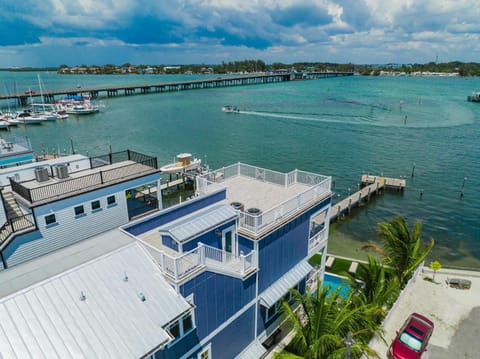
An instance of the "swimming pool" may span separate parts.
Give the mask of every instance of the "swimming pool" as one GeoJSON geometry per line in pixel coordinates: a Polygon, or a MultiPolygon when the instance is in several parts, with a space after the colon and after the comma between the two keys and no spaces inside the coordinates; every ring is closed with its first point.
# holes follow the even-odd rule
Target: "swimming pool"
{"type": "Polygon", "coordinates": [[[338,287],[341,286],[340,293],[339,293],[342,298],[347,298],[350,289],[348,286],[347,282],[344,278],[334,275],[325,273],[324,278],[323,285],[324,287],[329,286],[330,286],[329,294],[338,287]]]}

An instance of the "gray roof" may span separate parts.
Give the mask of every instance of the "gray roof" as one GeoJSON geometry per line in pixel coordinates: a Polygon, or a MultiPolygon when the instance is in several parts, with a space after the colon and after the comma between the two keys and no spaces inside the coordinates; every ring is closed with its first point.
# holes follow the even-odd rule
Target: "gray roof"
{"type": "Polygon", "coordinates": [[[170,223],[163,226],[159,227],[159,232],[170,236],[179,242],[183,242],[195,237],[208,230],[216,227],[221,224],[238,216],[238,212],[229,205],[215,205],[204,210],[195,212],[193,215],[170,223]]]}
{"type": "Polygon", "coordinates": [[[255,359],[262,358],[263,356],[267,351],[265,347],[256,340],[255,340],[244,350],[235,358],[238,359],[255,359]]]}
{"type": "Polygon", "coordinates": [[[171,338],[163,328],[170,322],[190,310],[192,306],[171,287],[139,244],[131,243],[103,256],[0,299],[0,357],[17,358],[138,358],[167,343],[171,338]],[[146,300],[141,300],[142,294],[146,300]]]}
{"type": "Polygon", "coordinates": [[[313,268],[307,261],[302,261],[291,269],[272,285],[267,289],[260,295],[261,299],[261,303],[268,308],[272,306],[288,292],[292,288],[301,280],[307,276],[313,268]]]}

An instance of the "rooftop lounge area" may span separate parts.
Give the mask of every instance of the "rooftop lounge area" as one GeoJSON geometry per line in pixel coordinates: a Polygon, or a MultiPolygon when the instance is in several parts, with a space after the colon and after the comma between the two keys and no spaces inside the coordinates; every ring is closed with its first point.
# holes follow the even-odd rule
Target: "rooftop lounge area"
{"type": "Polygon", "coordinates": [[[242,233],[254,238],[260,236],[300,211],[311,206],[328,197],[331,193],[331,177],[324,176],[308,172],[297,170],[286,173],[282,173],[240,163],[238,163],[209,173],[197,178],[197,191],[201,194],[209,194],[226,187],[226,202],[241,212],[240,229],[242,233]]]}

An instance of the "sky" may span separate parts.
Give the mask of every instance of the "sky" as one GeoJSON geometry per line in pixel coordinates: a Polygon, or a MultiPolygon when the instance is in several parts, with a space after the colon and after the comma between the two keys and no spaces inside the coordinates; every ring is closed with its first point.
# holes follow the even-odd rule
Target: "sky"
{"type": "Polygon", "coordinates": [[[259,59],[266,63],[325,62],[366,64],[447,62],[451,61],[480,62],[480,0],[67,0],[0,0],[0,67],[31,67],[68,65],[143,64],[153,65],[196,64],[219,64],[224,62],[259,59]]]}

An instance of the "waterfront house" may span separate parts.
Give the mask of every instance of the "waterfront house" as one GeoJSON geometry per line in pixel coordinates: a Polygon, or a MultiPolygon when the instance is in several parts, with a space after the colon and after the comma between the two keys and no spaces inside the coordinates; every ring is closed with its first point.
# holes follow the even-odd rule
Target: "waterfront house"
{"type": "Polygon", "coordinates": [[[129,150],[95,157],[88,157],[78,154],[60,157],[43,161],[33,161],[33,155],[29,146],[9,145],[13,142],[1,143],[13,147],[12,151],[7,151],[4,157],[0,152],[0,163],[4,168],[0,169],[0,196],[2,203],[0,210],[0,270],[16,265],[111,229],[117,228],[144,213],[159,209],[157,194],[142,193],[141,189],[156,188],[160,185],[160,172],[155,158],[129,150]],[[17,158],[12,154],[17,151],[17,158]]]}
{"type": "MultiPolygon", "coordinates": [[[[84,206],[100,198],[102,211],[108,212],[108,196],[128,198],[128,190],[160,180],[156,165],[135,173],[136,177],[129,177],[110,160],[101,167],[118,173],[108,185],[86,191],[83,186],[75,187],[76,195],[70,196],[50,190],[56,188],[41,186],[43,197],[37,198],[36,185],[12,181],[12,190],[26,209],[30,209],[36,228],[9,240],[24,258],[36,258],[15,266],[12,251],[4,251],[4,261],[9,269],[0,272],[0,328],[7,335],[0,339],[0,352],[7,350],[19,357],[35,357],[34,353],[48,357],[146,357],[159,359],[182,358],[261,358],[276,339],[281,319],[279,304],[283,298],[288,300],[291,287],[305,292],[306,280],[312,269],[307,260],[313,253],[326,252],[331,198],[331,178],[298,170],[282,173],[239,163],[196,177],[196,194],[184,202],[139,218],[129,211],[126,203],[116,205],[123,208],[120,215],[104,219],[117,228],[91,234],[87,227],[77,227],[84,235],[64,228],[66,234],[50,232],[45,217],[55,213],[54,227],[76,225],[65,218],[82,202],[84,206]],[[28,256],[29,251],[40,252],[43,240],[48,245],[61,241],[61,249],[43,255],[28,256]],[[64,237],[76,236],[75,242],[64,237]]],[[[105,220],[89,210],[90,226],[95,227],[105,220]]]]}

